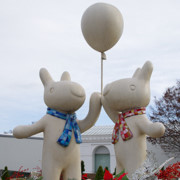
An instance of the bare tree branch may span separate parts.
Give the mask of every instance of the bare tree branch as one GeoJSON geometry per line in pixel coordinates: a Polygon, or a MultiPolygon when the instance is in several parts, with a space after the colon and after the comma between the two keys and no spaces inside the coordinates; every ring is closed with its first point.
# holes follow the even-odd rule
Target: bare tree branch
{"type": "Polygon", "coordinates": [[[178,80],[177,79],[176,86],[171,87],[167,88],[167,89],[161,98],[157,99],[155,96],[154,101],[155,106],[150,106],[150,112],[149,116],[152,121],[157,122],[162,122],[166,128],[166,129],[165,133],[163,137],[154,139],[155,138],[148,137],[148,141],[152,143],[153,144],[159,144],[165,152],[180,152],[180,80],[178,80]]]}

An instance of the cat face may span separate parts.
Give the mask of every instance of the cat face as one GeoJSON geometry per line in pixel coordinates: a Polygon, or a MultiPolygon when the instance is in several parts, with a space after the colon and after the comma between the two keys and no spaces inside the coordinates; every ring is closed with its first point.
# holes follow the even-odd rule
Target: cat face
{"type": "Polygon", "coordinates": [[[44,101],[47,106],[61,112],[71,113],[79,109],[83,104],[85,100],[85,92],[83,88],[80,84],[71,81],[70,75],[68,72],[64,72],[61,77],[61,80],[56,82],[52,79],[49,73],[46,69],[45,70],[44,68],[40,70],[40,77],[42,82],[44,86],[44,101]]]}
{"type": "Polygon", "coordinates": [[[107,103],[110,108],[117,111],[123,111],[139,107],[143,107],[148,105],[150,100],[150,79],[152,72],[153,68],[151,62],[147,61],[142,68],[143,69],[138,68],[135,72],[132,78],[121,79],[113,82],[109,84],[104,88],[103,97],[102,96],[103,102],[107,103]]]}

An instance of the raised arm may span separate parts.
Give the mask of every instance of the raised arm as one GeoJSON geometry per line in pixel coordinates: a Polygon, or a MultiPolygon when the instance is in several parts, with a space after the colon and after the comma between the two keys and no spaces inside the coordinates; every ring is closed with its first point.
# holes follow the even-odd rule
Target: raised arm
{"type": "Polygon", "coordinates": [[[19,138],[17,139],[25,138],[29,137],[33,135],[44,131],[44,126],[45,128],[43,118],[41,119],[35,123],[31,125],[28,125],[18,126],[13,129],[13,133],[14,137],[19,138]]]}
{"type": "Polygon", "coordinates": [[[119,113],[118,111],[113,110],[109,107],[107,102],[103,96],[101,98],[101,102],[105,111],[111,120],[115,123],[117,122],[119,113]]]}
{"type": "Polygon", "coordinates": [[[139,121],[138,126],[141,132],[145,134],[146,134],[151,137],[156,138],[160,137],[164,135],[165,129],[164,125],[162,123],[156,122],[154,123],[149,120],[145,115],[144,118],[140,120],[140,123],[139,121]]]}
{"type": "Polygon", "coordinates": [[[85,119],[81,120],[78,120],[77,122],[79,126],[81,133],[82,133],[90,128],[94,125],[98,118],[101,110],[101,97],[100,93],[95,92],[95,93],[92,94],[90,100],[89,106],[89,110],[88,114],[85,119]]]}

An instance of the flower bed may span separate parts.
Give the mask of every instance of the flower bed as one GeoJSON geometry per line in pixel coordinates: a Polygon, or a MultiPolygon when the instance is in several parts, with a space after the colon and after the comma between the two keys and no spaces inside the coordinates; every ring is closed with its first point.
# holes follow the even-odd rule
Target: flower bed
{"type": "MultiPolygon", "coordinates": [[[[157,165],[156,161],[153,155],[153,153],[148,153],[148,156],[145,162],[142,167],[137,170],[132,175],[132,176],[131,180],[146,180],[144,179],[155,180],[159,179],[162,180],[179,180],[180,178],[180,162],[177,162],[164,168],[165,164],[166,164],[174,158],[171,158],[166,161],[161,165],[157,165]]],[[[43,178],[41,175],[41,169],[38,167],[34,168],[35,171],[31,172],[30,176],[27,172],[30,169],[25,169],[21,166],[18,172],[13,172],[10,174],[7,167],[2,171],[1,179],[0,180],[42,180],[43,178]],[[25,175],[27,176],[29,177],[25,177],[25,175]]],[[[128,173],[125,173],[125,170],[118,174],[114,176],[106,169],[105,170],[102,176],[99,180],[129,180],[128,177],[128,173]]],[[[91,175],[82,173],[82,180],[89,179],[95,179],[96,174],[91,175]]]]}

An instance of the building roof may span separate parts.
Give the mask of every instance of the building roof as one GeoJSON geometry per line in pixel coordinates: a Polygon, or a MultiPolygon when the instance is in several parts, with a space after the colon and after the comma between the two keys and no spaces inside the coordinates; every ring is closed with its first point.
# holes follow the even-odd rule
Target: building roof
{"type": "Polygon", "coordinates": [[[110,126],[94,126],[88,130],[83,133],[82,136],[85,135],[111,135],[113,131],[113,127],[115,126],[111,125],[108,125],[110,126]]]}

